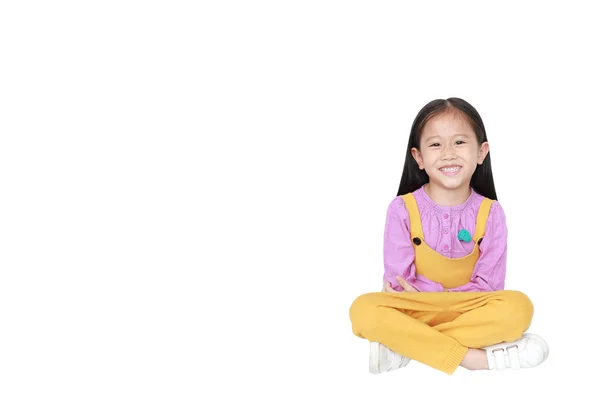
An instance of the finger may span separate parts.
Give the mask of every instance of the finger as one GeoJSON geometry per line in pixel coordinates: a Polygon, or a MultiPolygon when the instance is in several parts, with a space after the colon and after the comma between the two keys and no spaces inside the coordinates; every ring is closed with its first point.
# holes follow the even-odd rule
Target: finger
{"type": "Polygon", "coordinates": [[[409,284],[404,280],[405,279],[399,276],[396,276],[396,279],[397,281],[404,290],[407,290],[409,288],[409,284]]]}
{"type": "Polygon", "coordinates": [[[385,292],[394,293],[398,291],[394,290],[389,282],[386,282],[385,288],[386,288],[385,292]]]}
{"type": "Polygon", "coordinates": [[[403,277],[397,276],[396,278],[399,283],[404,289],[406,291],[413,292],[417,292],[418,290],[413,286],[408,283],[403,277]]]}

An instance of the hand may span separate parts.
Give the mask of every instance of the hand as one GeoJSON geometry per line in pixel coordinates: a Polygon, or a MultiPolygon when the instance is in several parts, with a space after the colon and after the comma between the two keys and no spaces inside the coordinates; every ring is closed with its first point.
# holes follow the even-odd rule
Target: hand
{"type": "Polygon", "coordinates": [[[386,280],[384,280],[384,283],[383,292],[394,293],[401,293],[402,291],[407,292],[418,292],[420,291],[407,282],[404,278],[400,276],[396,276],[396,279],[399,284],[402,288],[404,290],[398,291],[397,291],[392,288],[390,283],[386,280]]]}

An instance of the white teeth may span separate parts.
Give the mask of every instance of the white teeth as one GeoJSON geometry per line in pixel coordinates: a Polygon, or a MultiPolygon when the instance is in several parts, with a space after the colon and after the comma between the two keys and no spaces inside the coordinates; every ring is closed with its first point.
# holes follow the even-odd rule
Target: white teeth
{"type": "Polygon", "coordinates": [[[441,170],[445,172],[455,172],[459,170],[459,167],[453,167],[451,168],[442,168],[441,170]]]}

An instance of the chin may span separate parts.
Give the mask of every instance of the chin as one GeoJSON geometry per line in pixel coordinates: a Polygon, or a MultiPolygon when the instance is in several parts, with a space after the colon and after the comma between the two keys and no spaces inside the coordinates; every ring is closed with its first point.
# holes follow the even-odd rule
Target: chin
{"type": "Polygon", "coordinates": [[[452,182],[453,181],[449,181],[443,180],[445,181],[431,181],[434,185],[447,190],[454,190],[462,188],[469,185],[469,183],[461,180],[452,182]]]}

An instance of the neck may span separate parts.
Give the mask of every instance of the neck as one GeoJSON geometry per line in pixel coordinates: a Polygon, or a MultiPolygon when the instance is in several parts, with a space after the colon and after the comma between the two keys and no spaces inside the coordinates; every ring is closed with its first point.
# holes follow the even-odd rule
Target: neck
{"type": "Polygon", "coordinates": [[[468,199],[471,194],[471,189],[469,185],[467,185],[454,189],[448,189],[427,183],[424,188],[427,195],[437,204],[441,206],[450,207],[461,205],[468,199]]]}

